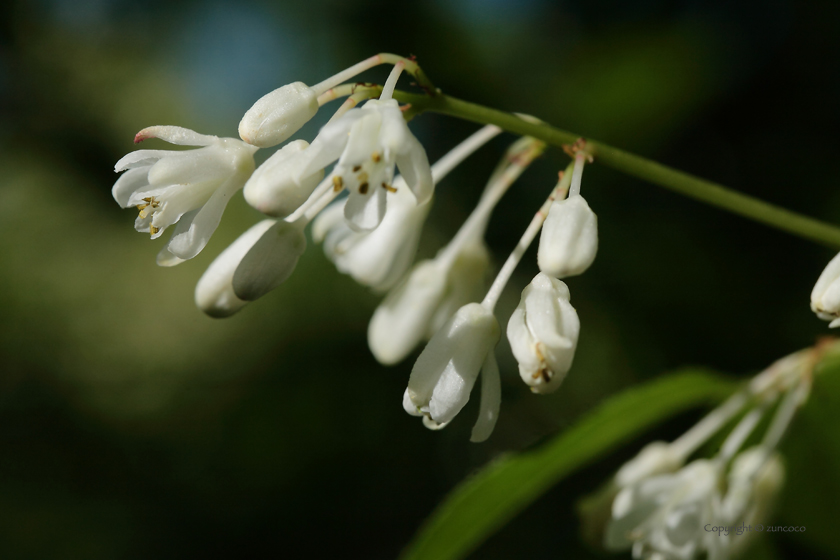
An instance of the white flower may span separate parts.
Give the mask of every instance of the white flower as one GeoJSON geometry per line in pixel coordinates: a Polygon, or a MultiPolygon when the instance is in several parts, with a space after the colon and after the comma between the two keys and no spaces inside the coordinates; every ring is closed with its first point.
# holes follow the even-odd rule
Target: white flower
{"type": "Polygon", "coordinates": [[[597,217],[581,195],[577,194],[562,200],[556,200],[552,204],[542,229],[538,251],[538,262],[541,272],[557,278],[563,278],[581,274],[591,265],[595,258],[598,246],[597,217]]]}
{"type": "Polygon", "coordinates": [[[661,441],[655,441],[646,446],[632,459],[623,465],[615,475],[615,482],[621,488],[635,484],[646,478],[656,475],[673,472],[682,467],[683,459],[675,450],[671,444],[661,441]]]}
{"type": "Polygon", "coordinates": [[[262,148],[276,145],[284,141],[297,131],[317,113],[319,106],[316,92],[301,82],[295,82],[277,89],[260,98],[244,115],[239,125],[239,135],[245,142],[262,148]]]}
{"type": "Polygon", "coordinates": [[[665,560],[690,560],[698,556],[701,551],[717,550],[717,544],[713,540],[719,536],[704,529],[707,524],[712,523],[720,501],[719,485],[720,481],[720,465],[716,462],[705,460],[696,460],[675,473],[649,477],[620,491],[613,502],[612,517],[606,531],[605,546],[611,550],[624,550],[632,547],[634,558],[665,560]]]}
{"type": "Polygon", "coordinates": [[[424,340],[431,338],[456,311],[467,303],[480,300],[484,290],[484,279],[489,263],[489,253],[482,241],[467,243],[453,256],[443,249],[437,259],[418,262],[404,280],[390,291],[374,313],[368,328],[368,342],[372,352],[379,362],[386,365],[394,364],[402,360],[424,340]]]}
{"type": "Polygon", "coordinates": [[[399,178],[394,183],[396,191],[387,193],[388,211],[379,226],[371,232],[356,232],[351,229],[344,218],[345,199],[328,207],[313,221],[312,234],[316,242],[324,242],[324,252],[342,273],[351,275],[356,281],[379,291],[389,290],[403,277],[413,261],[424,223],[431,206],[430,201],[419,205],[399,178]]]}
{"type": "Polygon", "coordinates": [[[134,224],[137,231],[150,233],[153,239],[157,238],[171,225],[178,223],[170,240],[157,257],[160,265],[172,265],[194,257],[204,248],[220,221],[223,212],[232,195],[242,187],[254,169],[253,153],[258,149],[239,140],[199,134],[190,130],[173,126],[155,126],[140,131],[135,138],[135,143],[150,138],[159,138],[174,144],[197,146],[202,148],[187,151],[141,150],[130,153],[116,163],[115,172],[125,171],[112,188],[113,197],[123,208],[136,207],[140,213],[134,224]]]}
{"type": "Polygon", "coordinates": [[[336,186],[347,188],[349,195],[345,208],[345,215],[353,228],[362,231],[375,229],[385,215],[387,192],[393,189],[392,184],[395,164],[420,205],[430,200],[433,190],[433,181],[427,156],[422,146],[409,130],[396,100],[369,100],[363,107],[350,110],[340,118],[324,126],[314,141],[302,156],[305,161],[298,173],[297,179],[309,176],[338,159],[333,173],[336,186]]]}
{"type": "Polygon", "coordinates": [[[537,393],[548,393],[557,389],[571,366],[578,341],[580,325],[576,311],[569,302],[570,295],[567,286],[561,281],[540,272],[523,291],[520,303],[509,320],[507,334],[513,353],[519,364],[520,377],[537,393]]]}
{"type": "Polygon", "coordinates": [[[197,306],[208,315],[219,318],[231,316],[245,306],[248,302],[239,298],[233,290],[233,277],[236,270],[243,258],[268,229],[275,224],[275,220],[264,220],[250,228],[220,254],[211,264],[202,276],[197,284],[195,292],[195,301],[197,306]]]}
{"type": "Polygon", "coordinates": [[[297,170],[303,162],[300,156],[310,145],[304,140],[295,140],[285,145],[258,167],[244,186],[243,195],[250,205],[264,214],[276,217],[283,218],[291,214],[306,201],[323,178],[324,173],[322,169],[307,177],[297,178],[297,170]]]}
{"type": "Polygon", "coordinates": [[[840,326],[840,253],[829,262],[829,263],[821,274],[812,291],[811,296],[811,308],[817,315],[821,319],[831,321],[828,327],[832,328],[840,326]]]}
{"type": "MultiPolygon", "coordinates": [[[[469,400],[470,393],[482,367],[490,361],[493,349],[499,338],[500,332],[498,323],[490,310],[477,303],[471,303],[459,309],[432,338],[418,358],[413,368],[403,402],[404,409],[411,415],[428,417],[427,425],[441,427],[451,421],[469,400]]],[[[498,389],[491,387],[499,381],[493,378],[494,372],[491,364],[488,391],[492,401],[484,406],[493,410],[484,410],[479,421],[491,419],[494,424],[498,411],[498,389]]],[[[489,434],[481,425],[474,436],[486,438],[489,434]]]]}

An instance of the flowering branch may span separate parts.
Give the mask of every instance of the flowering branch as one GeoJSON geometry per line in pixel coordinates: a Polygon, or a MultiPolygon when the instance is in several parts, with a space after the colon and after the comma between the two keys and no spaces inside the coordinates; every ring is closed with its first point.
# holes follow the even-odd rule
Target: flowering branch
{"type": "MultiPolygon", "coordinates": [[[[840,247],[840,228],[734,191],[722,185],[702,179],[594,140],[586,140],[584,150],[599,162],[625,173],[718,207],[801,237],[833,247],[840,247]]],[[[393,97],[402,103],[410,104],[411,116],[427,111],[453,116],[483,124],[493,124],[511,133],[530,136],[559,147],[572,144],[581,136],[546,124],[526,120],[514,114],[479,105],[442,94],[431,96],[395,91],[393,97]]]]}

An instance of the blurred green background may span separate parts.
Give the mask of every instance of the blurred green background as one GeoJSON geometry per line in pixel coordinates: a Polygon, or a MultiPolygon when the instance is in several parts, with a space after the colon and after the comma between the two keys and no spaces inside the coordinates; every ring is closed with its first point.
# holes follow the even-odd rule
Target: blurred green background
{"type": "MultiPolygon", "coordinates": [[[[365,332],[378,297],[337,272],[313,243],[287,284],[229,320],[209,320],[192,305],[194,284],[214,257],[260,216],[238,197],[208,246],[198,258],[173,269],[157,268],[153,260],[161,244],[133,231],[134,213],[120,210],[111,197],[114,162],[133,148],[133,133],[152,124],[176,124],[211,134],[234,137],[243,112],[264,93],[294,80],[312,84],[378,51],[414,54],[432,80],[447,93],[498,108],[532,114],[563,128],[610,143],[824,220],[840,223],[836,165],[840,151],[840,4],[834,0],[573,2],[537,0],[440,0],[433,2],[182,2],[110,0],[8,1],[0,8],[0,555],[9,559],[331,557],[394,558],[443,496],[464,477],[505,451],[524,449],[561,430],[608,395],[682,365],[698,364],[743,377],[828,333],[808,309],[808,293],[833,251],[680,197],[596,165],[587,170],[582,190],[600,219],[600,256],[587,274],[568,281],[583,326],[578,356],[564,387],[553,396],[535,397],[522,384],[505,341],[498,347],[503,379],[502,417],[489,443],[468,443],[477,403],[473,401],[444,432],[429,432],[402,410],[401,399],[413,360],[391,369],[378,365],[367,350],[365,332]]],[[[680,417],[558,486],[473,554],[477,558],[605,557],[582,543],[573,507],[648,440],[676,437],[699,417],[699,411],[680,417]]],[[[779,518],[798,525],[797,510],[829,524],[823,534],[765,536],[780,558],[840,558],[840,541],[831,529],[840,490],[815,486],[837,474],[838,421],[830,414],[791,436],[799,444],[779,518]]],[[[465,219],[511,135],[503,135],[441,183],[420,250],[420,257],[432,256],[465,219]]],[[[487,236],[498,263],[506,256],[568,158],[551,149],[500,203],[487,236]]],[[[477,127],[435,115],[424,115],[410,124],[434,161],[477,127]]],[[[497,310],[503,323],[537,269],[533,249],[521,264],[497,310]]],[[[328,116],[324,110],[300,135],[310,140],[328,116]]],[[[382,82],[388,70],[380,68],[363,77],[382,82]]]]}

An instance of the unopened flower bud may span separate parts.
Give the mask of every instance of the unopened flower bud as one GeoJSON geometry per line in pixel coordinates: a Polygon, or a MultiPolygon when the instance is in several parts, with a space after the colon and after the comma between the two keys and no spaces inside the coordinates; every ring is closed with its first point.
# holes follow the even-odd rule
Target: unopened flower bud
{"type": "Polygon", "coordinates": [[[260,98],[244,115],[239,125],[239,133],[242,140],[255,146],[263,148],[276,145],[284,141],[297,131],[317,113],[319,106],[316,93],[302,82],[295,82],[277,89],[260,98]]]}
{"type": "Polygon", "coordinates": [[[597,217],[583,197],[578,194],[563,200],[558,200],[552,203],[548,215],[542,228],[538,252],[538,263],[541,271],[556,278],[563,278],[581,274],[591,265],[595,258],[598,246],[597,217]]]}
{"type": "Polygon", "coordinates": [[[821,274],[812,291],[811,296],[811,308],[817,315],[821,319],[831,321],[828,327],[832,328],[840,326],[840,253],[829,262],[829,263],[821,274]]]}
{"type": "Polygon", "coordinates": [[[292,274],[300,256],[306,248],[306,240],[301,222],[290,223],[280,219],[267,229],[243,256],[233,275],[232,283],[234,293],[240,300],[253,301],[261,297],[281,284],[292,274]]]}
{"type": "Polygon", "coordinates": [[[237,297],[233,289],[233,276],[242,259],[267,230],[274,224],[275,220],[264,220],[250,228],[220,254],[211,264],[197,283],[195,293],[195,301],[197,306],[210,317],[221,318],[231,316],[244,307],[248,302],[237,297]]]}
{"type": "Polygon", "coordinates": [[[570,303],[570,295],[567,286],[561,281],[540,272],[523,291],[520,303],[509,320],[507,334],[513,353],[519,364],[520,377],[537,393],[550,393],[558,388],[572,364],[578,340],[580,325],[577,313],[570,303]]]}
{"type": "Polygon", "coordinates": [[[277,151],[256,170],[246,184],[243,190],[244,197],[250,205],[264,214],[281,218],[288,216],[305,202],[323,178],[324,170],[319,170],[310,176],[298,179],[297,171],[302,161],[299,156],[309,145],[305,140],[296,140],[287,144],[277,151]]]}

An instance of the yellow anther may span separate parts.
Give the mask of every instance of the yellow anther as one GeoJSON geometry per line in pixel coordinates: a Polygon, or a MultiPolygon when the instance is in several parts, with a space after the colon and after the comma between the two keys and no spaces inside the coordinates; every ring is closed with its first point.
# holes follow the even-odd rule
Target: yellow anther
{"type": "Polygon", "coordinates": [[[376,163],[380,162],[381,160],[381,156],[379,152],[373,152],[371,156],[372,161],[376,163]]]}

